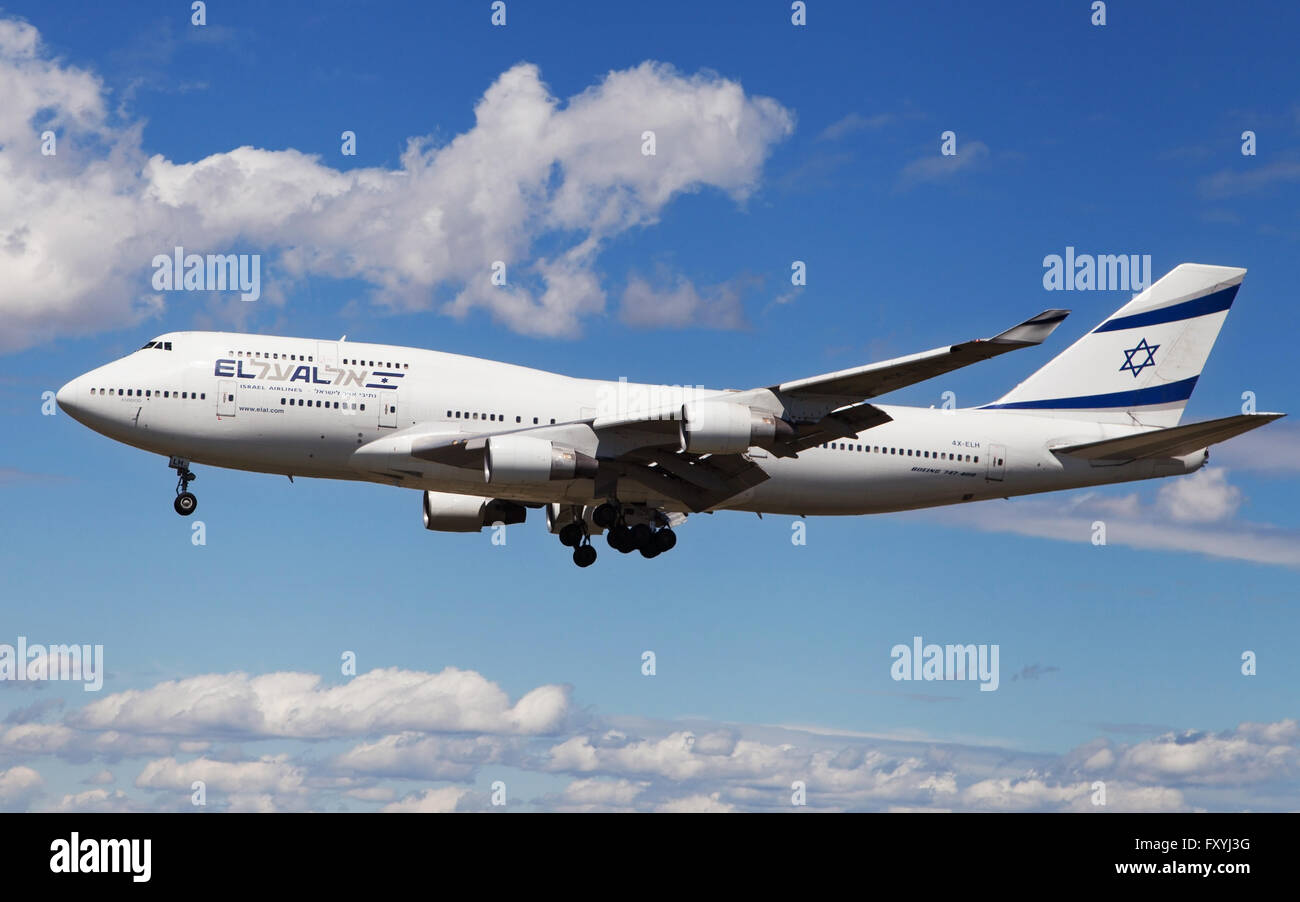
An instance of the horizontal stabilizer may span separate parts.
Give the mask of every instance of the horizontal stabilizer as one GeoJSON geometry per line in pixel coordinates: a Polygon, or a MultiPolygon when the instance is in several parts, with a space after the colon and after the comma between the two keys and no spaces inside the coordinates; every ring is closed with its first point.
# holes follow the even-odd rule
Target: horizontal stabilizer
{"type": "Polygon", "coordinates": [[[1177,457],[1194,452],[1267,424],[1286,415],[1281,413],[1262,413],[1258,414],[1243,414],[1202,422],[1155,430],[1122,437],[1054,448],[1053,452],[1091,460],[1127,460],[1177,457]]]}

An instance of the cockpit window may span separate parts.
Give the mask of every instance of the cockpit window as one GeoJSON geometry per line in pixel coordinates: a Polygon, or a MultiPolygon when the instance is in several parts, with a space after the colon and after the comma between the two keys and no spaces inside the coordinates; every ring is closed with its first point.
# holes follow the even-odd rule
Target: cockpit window
{"type": "Polygon", "coordinates": [[[142,346],[141,350],[148,349],[154,349],[170,351],[172,350],[172,342],[168,341],[154,340],[156,341],[151,341],[142,346]]]}
{"type": "Polygon", "coordinates": [[[140,349],[149,349],[154,348],[157,342],[151,340],[140,349]]]}

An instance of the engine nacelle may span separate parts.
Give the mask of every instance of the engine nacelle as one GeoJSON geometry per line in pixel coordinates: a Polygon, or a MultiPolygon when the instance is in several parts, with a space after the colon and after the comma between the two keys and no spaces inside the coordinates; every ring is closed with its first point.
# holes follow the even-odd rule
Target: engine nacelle
{"type": "Polygon", "coordinates": [[[423,502],[423,521],[426,529],[437,531],[462,532],[479,532],[486,526],[500,522],[509,525],[525,522],[527,510],[521,505],[510,501],[461,494],[425,491],[423,502]]]}
{"type": "Polygon", "coordinates": [[[543,483],[556,480],[594,479],[597,471],[597,460],[570,447],[532,436],[520,435],[498,435],[487,439],[484,457],[484,476],[487,483],[543,483]]]}
{"type": "Polygon", "coordinates": [[[696,453],[742,453],[752,446],[766,446],[778,439],[794,434],[791,425],[772,413],[724,401],[702,401],[683,404],[679,433],[682,451],[696,453]]]}

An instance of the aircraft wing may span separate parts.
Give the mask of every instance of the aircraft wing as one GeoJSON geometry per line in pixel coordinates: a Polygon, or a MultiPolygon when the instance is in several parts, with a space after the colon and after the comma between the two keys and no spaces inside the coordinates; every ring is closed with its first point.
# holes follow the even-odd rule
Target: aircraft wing
{"type": "Polygon", "coordinates": [[[976,339],[894,359],[784,383],[770,387],[768,391],[799,398],[837,398],[846,403],[868,399],[1010,351],[1041,344],[1064,320],[1071,311],[1051,308],[989,339],[976,339]]]}
{"type": "Polygon", "coordinates": [[[977,339],[887,361],[751,390],[718,392],[655,408],[617,412],[565,423],[467,433],[445,423],[414,426],[368,443],[353,453],[354,466],[401,479],[403,474],[419,474],[422,462],[482,470],[489,442],[497,435],[528,435],[574,450],[597,461],[596,495],[614,495],[618,479],[631,479],[696,511],[707,510],[769,478],[746,450],[729,453],[690,453],[680,446],[684,409],[696,402],[738,405],[764,421],[774,434],[758,446],[778,457],[796,457],[800,451],[889,422],[891,417],[866,399],[1014,350],[1040,344],[1064,319],[1069,311],[1050,309],[989,339],[977,339]]]}

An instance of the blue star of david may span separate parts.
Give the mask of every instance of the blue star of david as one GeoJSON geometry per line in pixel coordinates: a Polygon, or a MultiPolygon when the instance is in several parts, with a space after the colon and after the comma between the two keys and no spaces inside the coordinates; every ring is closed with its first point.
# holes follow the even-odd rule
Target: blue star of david
{"type": "Polygon", "coordinates": [[[1154,354],[1160,345],[1149,346],[1144,337],[1134,349],[1124,351],[1126,358],[1125,364],[1120,367],[1120,371],[1131,371],[1135,379],[1139,376],[1140,372],[1147,367],[1155,365],[1154,354]],[[1141,352],[1145,352],[1146,359],[1135,363],[1134,357],[1141,352]]]}

